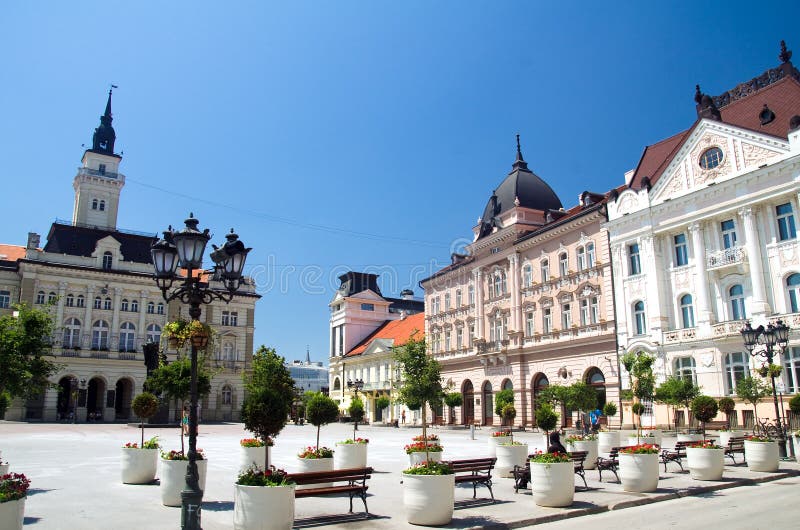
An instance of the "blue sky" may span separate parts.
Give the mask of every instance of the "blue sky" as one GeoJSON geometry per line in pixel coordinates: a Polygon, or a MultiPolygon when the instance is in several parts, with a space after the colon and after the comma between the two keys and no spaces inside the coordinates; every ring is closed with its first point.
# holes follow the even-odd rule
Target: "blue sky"
{"type": "Polygon", "coordinates": [[[329,303],[341,272],[368,269],[381,274],[383,294],[396,295],[406,287],[421,295],[417,281],[449,262],[450,252],[470,239],[472,226],[513,162],[517,132],[530,168],[550,184],[565,205],[574,205],[582,190],[605,191],[622,183],[624,171],[634,167],[645,146],[686,128],[694,121],[694,84],[716,95],[777,65],[778,43],[784,38],[800,63],[800,34],[796,31],[800,4],[771,2],[479,2],[475,1],[361,2],[36,2],[5,2],[0,27],[2,65],[0,137],[5,222],[0,223],[0,243],[24,244],[28,230],[46,234],[53,218],[71,219],[74,173],[104,106],[109,83],[116,83],[113,106],[118,151],[124,151],[122,170],[126,175],[118,226],[153,233],[180,222],[191,211],[221,239],[231,226],[253,250],[248,261],[263,296],[256,309],[256,344],[269,344],[289,359],[303,357],[308,344],[313,360],[327,360],[329,303]]]}

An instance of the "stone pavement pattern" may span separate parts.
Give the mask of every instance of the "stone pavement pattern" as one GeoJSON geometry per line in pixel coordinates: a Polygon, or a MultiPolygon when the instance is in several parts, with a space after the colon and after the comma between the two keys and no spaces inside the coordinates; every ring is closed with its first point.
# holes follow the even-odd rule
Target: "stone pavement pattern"
{"type": "MultiPolygon", "coordinates": [[[[0,422],[0,449],[14,472],[23,472],[32,479],[32,490],[26,504],[26,527],[41,529],[87,530],[112,528],[119,530],[145,528],[152,530],[180,528],[180,509],[161,506],[158,485],[123,485],[120,480],[120,448],[126,441],[139,441],[139,430],[120,424],[31,424],[0,422]]],[[[724,480],[718,483],[695,482],[672,463],[665,474],[662,468],[659,490],[652,494],[627,493],[604,472],[604,483],[598,482],[598,471],[587,471],[588,491],[576,490],[574,505],[568,509],[536,507],[528,490],[513,491],[513,479],[499,478],[494,480],[495,504],[491,503],[487,488],[478,488],[478,501],[472,501],[472,487],[457,487],[454,520],[446,528],[512,528],[685,496],[688,488],[725,488],[739,485],[743,481],[773,480],[800,471],[800,465],[783,462],[778,474],[750,472],[745,466],[727,466],[724,480]]],[[[348,498],[331,497],[298,499],[296,503],[296,528],[317,526],[328,529],[374,529],[419,528],[405,522],[402,501],[401,471],[408,465],[403,446],[422,431],[418,428],[362,427],[358,435],[370,439],[368,463],[376,469],[370,482],[368,502],[372,518],[363,520],[361,501],[354,501],[354,517],[347,517],[348,498]]],[[[229,529],[233,527],[233,489],[239,458],[239,439],[252,436],[239,424],[201,425],[198,445],[208,456],[208,479],[204,498],[202,522],[205,530],[229,529]]],[[[314,444],[316,429],[312,426],[287,425],[272,450],[272,463],[291,472],[296,470],[296,454],[304,446],[314,444]]],[[[490,429],[477,430],[473,441],[465,430],[431,429],[441,437],[445,458],[457,459],[488,455],[487,442],[490,429]]],[[[320,444],[331,447],[338,441],[352,436],[352,426],[336,424],[321,428],[320,444]]],[[[145,436],[160,435],[164,449],[180,449],[179,429],[146,429],[145,436]]],[[[537,433],[518,433],[515,438],[529,443],[529,450],[544,449],[543,436],[537,433]]],[[[675,439],[665,438],[664,445],[670,448],[675,439]]]]}

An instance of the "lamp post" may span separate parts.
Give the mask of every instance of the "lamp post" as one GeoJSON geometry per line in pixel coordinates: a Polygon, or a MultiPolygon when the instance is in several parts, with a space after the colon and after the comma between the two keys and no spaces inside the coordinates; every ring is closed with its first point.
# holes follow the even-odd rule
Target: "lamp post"
{"type": "Polygon", "coordinates": [[[79,383],[77,377],[72,377],[70,380],[71,393],[72,401],[72,414],[73,424],[77,423],[77,418],[78,396],[78,385],[79,383]]]}
{"type": "MultiPolygon", "coordinates": [[[[362,379],[358,379],[354,380],[347,380],[347,388],[354,392],[355,399],[358,400],[358,393],[363,389],[364,383],[362,379]]],[[[359,429],[358,428],[358,422],[354,422],[355,430],[359,429]]]]}
{"type": "Polygon", "coordinates": [[[771,369],[775,353],[775,346],[779,348],[778,353],[782,352],[788,344],[789,327],[784,324],[781,319],[774,324],[770,323],[766,328],[762,324],[757,328],[752,328],[748,320],[741,332],[745,346],[753,358],[759,356],[766,360],[772,385],[772,391],[777,425],[779,433],[778,437],[780,458],[787,459],[785,426],[781,419],[780,407],[779,407],[774,373],[771,369]],[[763,349],[755,350],[757,345],[763,346],[763,349]]]}
{"type": "MultiPolygon", "coordinates": [[[[202,304],[208,304],[215,300],[230,303],[243,280],[242,271],[249,251],[233,231],[226,235],[227,241],[221,248],[215,247],[210,257],[214,263],[213,279],[223,282],[224,289],[211,288],[201,266],[206,246],[211,237],[207,228],[202,232],[197,229],[198,221],[191,213],[182,230],[174,231],[171,226],[164,233],[164,237],[152,245],[151,251],[155,272],[155,280],[166,302],[177,300],[189,305],[189,315],[193,321],[199,320],[202,304]],[[180,278],[177,274],[178,266],[186,270],[186,276],[180,278]],[[171,288],[176,279],[181,281],[176,288],[171,288]]],[[[203,492],[199,486],[199,477],[196,463],[197,457],[196,443],[197,431],[197,351],[205,348],[208,343],[208,335],[191,336],[191,359],[188,463],[185,488],[182,492],[181,528],[185,530],[201,530],[201,507],[203,492]]]]}

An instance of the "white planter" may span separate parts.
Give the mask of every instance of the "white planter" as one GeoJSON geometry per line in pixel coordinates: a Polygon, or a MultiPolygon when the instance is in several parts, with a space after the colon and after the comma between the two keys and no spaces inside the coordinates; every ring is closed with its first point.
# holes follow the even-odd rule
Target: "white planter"
{"type": "Polygon", "coordinates": [[[251,486],[235,485],[234,530],[291,530],[294,520],[295,498],[295,485],[281,486],[251,486]]]}
{"type": "Polygon", "coordinates": [[[4,530],[22,530],[23,526],[24,512],[24,507],[26,498],[0,503],[0,528],[4,530]]]}
{"type": "Polygon", "coordinates": [[[663,432],[659,429],[643,429],[642,432],[644,434],[652,434],[655,441],[648,441],[644,443],[652,443],[656,444],[660,446],[662,445],[663,436],[663,432]]]}
{"type": "Polygon", "coordinates": [[[532,497],[536,505],[548,507],[561,507],[570,506],[574,499],[574,465],[571,461],[563,463],[537,463],[532,461],[530,465],[531,471],[531,487],[532,497]]]}
{"type": "Polygon", "coordinates": [[[608,457],[610,450],[614,447],[620,446],[620,435],[619,431],[602,431],[598,433],[598,451],[601,456],[608,457]]]}
{"type": "Polygon", "coordinates": [[[493,457],[496,456],[496,447],[498,443],[506,443],[511,441],[511,437],[509,436],[495,437],[490,435],[488,439],[488,449],[489,455],[493,457]]]}
{"type": "Polygon", "coordinates": [[[742,437],[745,435],[743,431],[732,430],[734,431],[719,431],[720,445],[723,447],[727,447],[729,442],[731,438],[738,437],[742,437]]]}
{"type": "Polygon", "coordinates": [[[624,490],[632,492],[652,492],[657,489],[659,478],[659,454],[630,454],[620,453],[618,457],[619,461],[619,469],[618,474],[624,490]]]}
{"type": "Polygon", "coordinates": [[[271,447],[244,447],[240,445],[240,454],[239,473],[243,472],[249,468],[254,466],[261,470],[265,470],[266,453],[269,451],[271,461],[271,447]]]}
{"type": "Polygon", "coordinates": [[[793,444],[794,450],[794,454],[797,460],[800,461],[800,436],[791,436],[791,437],[793,444]]]}
{"type": "Polygon", "coordinates": [[[744,444],[745,450],[745,458],[749,469],[753,471],[766,472],[773,472],[778,470],[779,460],[779,450],[777,442],[757,442],[745,440],[744,444]]]}
{"type": "MultiPolygon", "coordinates": [[[[423,463],[426,459],[426,452],[422,451],[423,452],[416,452],[408,453],[409,459],[409,467],[423,463]]],[[[437,462],[441,461],[442,457],[442,451],[430,451],[427,453],[430,461],[437,462]]]]}
{"type": "Polygon", "coordinates": [[[689,447],[686,450],[690,474],[692,478],[696,480],[711,481],[720,480],[723,475],[725,462],[724,449],[715,449],[693,448],[689,447]]]}
{"type": "Polygon", "coordinates": [[[599,450],[599,445],[597,440],[584,440],[582,441],[577,441],[567,444],[567,448],[569,452],[580,451],[586,451],[587,455],[584,464],[584,468],[590,470],[595,468],[599,450]]]}
{"type": "MultiPolygon", "coordinates": [[[[328,471],[334,471],[334,458],[298,458],[298,472],[302,473],[328,471]]],[[[334,483],[319,483],[321,484],[302,485],[298,485],[296,489],[299,490],[320,487],[331,487],[334,483]]]]}
{"type": "Polygon", "coordinates": [[[627,436],[627,441],[626,446],[632,446],[642,444],[661,445],[659,440],[655,437],[651,436],[641,436],[637,438],[636,434],[627,436]]]}
{"type": "Polygon", "coordinates": [[[699,442],[703,441],[703,434],[677,434],[677,442],[699,442]]]}
{"type": "Polygon", "coordinates": [[[508,445],[500,444],[496,446],[496,456],[497,460],[494,468],[497,476],[504,477],[513,477],[513,470],[515,465],[524,466],[528,455],[528,444],[516,445],[508,445]]]}
{"type": "MultiPolygon", "coordinates": [[[[161,459],[160,486],[162,503],[166,506],[181,506],[181,492],[185,486],[185,479],[188,466],[188,460],[167,460],[161,459]]],[[[207,470],[207,460],[197,460],[196,463],[198,469],[199,485],[201,490],[205,490],[207,470]]]]}
{"type": "Polygon", "coordinates": [[[359,443],[347,444],[337,443],[334,455],[334,468],[339,469],[362,468],[367,466],[367,454],[368,444],[364,443],[359,443]]]}
{"type": "Polygon", "coordinates": [[[7,463],[5,464],[0,464],[0,476],[4,475],[9,473],[10,466],[11,465],[7,463]]]}
{"type": "Polygon", "coordinates": [[[407,522],[413,524],[431,526],[448,524],[452,519],[454,507],[454,497],[455,475],[411,475],[403,473],[403,501],[405,509],[407,522]]]}
{"type": "Polygon", "coordinates": [[[151,482],[155,479],[157,468],[158,455],[159,449],[122,448],[121,469],[122,484],[146,484],[151,482]]]}

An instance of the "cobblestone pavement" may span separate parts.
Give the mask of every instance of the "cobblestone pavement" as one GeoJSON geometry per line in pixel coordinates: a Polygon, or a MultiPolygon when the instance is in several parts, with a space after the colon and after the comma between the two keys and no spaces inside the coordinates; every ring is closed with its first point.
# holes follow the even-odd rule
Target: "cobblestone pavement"
{"type": "MultiPolygon", "coordinates": [[[[32,480],[32,489],[25,505],[26,527],[45,530],[54,529],[82,530],[99,529],[174,529],[180,527],[180,509],[161,506],[158,485],[122,485],[120,478],[120,447],[127,441],[139,441],[139,429],[120,424],[35,424],[0,422],[0,450],[13,471],[27,474],[32,480]]],[[[495,503],[491,503],[487,488],[478,488],[478,500],[472,500],[472,487],[457,487],[454,519],[447,528],[512,528],[656,502],[800,474],[800,467],[794,462],[782,463],[779,473],[760,473],[749,471],[746,466],[726,466],[725,478],[719,482],[696,482],[674,464],[661,473],[658,492],[650,494],[627,493],[615,482],[598,482],[598,471],[587,471],[588,491],[578,487],[572,508],[544,508],[535,506],[527,489],[514,494],[512,479],[498,478],[494,480],[495,503]]],[[[296,528],[367,529],[416,528],[405,522],[402,501],[401,470],[408,466],[403,447],[421,428],[413,427],[394,428],[361,426],[358,435],[369,438],[369,464],[377,470],[369,483],[369,506],[372,516],[365,520],[360,502],[354,502],[355,515],[349,517],[347,497],[305,498],[296,501],[296,528]]],[[[204,495],[202,523],[205,530],[232,529],[234,488],[239,458],[238,439],[251,436],[238,424],[201,425],[198,447],[203,448],[209,461],[207,485],[204,495]]],[[[432,429],[441,437],[445,459],[486,456],[490,430],[480,429],[472,440],[468,430],[432,429]]],[[[278,438],[272,452],[272,462],[289,471],[296,470],[296,454],[302,447],[315,444],[315,427],[288,425],[278,438]]],[[[321,428],[320,445],[333,447],[336,441],[352,436],[352,426],[336,424],[321,428]]],[[[181,448],[178,428],[146,428],[146,436],[159,435],[166,450],[181,448]]],[[[544,446],[541,433],[518,433],[516,439],[528,442],[530,451],[544,446]]],[[[669,448],[676,440],[666,437],[663,444],[669,448]]]]}

